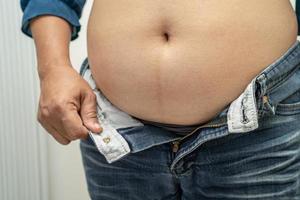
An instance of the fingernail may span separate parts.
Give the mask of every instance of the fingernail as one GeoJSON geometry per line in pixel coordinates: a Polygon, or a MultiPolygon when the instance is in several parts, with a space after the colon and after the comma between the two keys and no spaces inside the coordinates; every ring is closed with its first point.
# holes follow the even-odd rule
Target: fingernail
{"type": "Polygon", "coordinates": [[[101,133],[102,131],[102,127],[96,122],[95,124],[94,122],[94,126],[96,129],[100,129],[101,133]]]}

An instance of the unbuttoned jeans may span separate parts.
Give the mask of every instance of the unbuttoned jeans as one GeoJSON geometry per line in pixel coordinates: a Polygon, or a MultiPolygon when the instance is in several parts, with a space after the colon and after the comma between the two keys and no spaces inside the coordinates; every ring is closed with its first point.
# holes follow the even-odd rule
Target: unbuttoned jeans
{"type": "Polygon", "coordinates": [[[196,129],[186,136],[180,136],[171,131],[149,124],[145,124],[114,106],[95,85],[90,72],[87,57],[80,68],[80,73],[90,85],[97,96],[97,105],[98,118],[104,129],[100,135],[90,132],[90,137],[86,140],[80,140],[80,146],[90,198],[96,200],[212,200],[216,199],[227,200],[251,199],[256,200],[300,200],[300,42],[296,41],[284,54],[273,63],[268,66],[251,81],[240,96],[229,104],[223,111],[207,123],[199,125],[196,129]]]}

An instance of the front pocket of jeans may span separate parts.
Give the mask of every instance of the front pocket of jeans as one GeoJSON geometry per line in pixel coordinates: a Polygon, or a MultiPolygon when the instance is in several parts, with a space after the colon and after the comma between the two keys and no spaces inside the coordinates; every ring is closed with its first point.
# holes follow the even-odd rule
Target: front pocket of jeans
{"type": "Polygon", "coordinates": [[[300,89],[299,89],[291,95],[286,98],[278,103],[276,109],[276,113],[280,115],[289,115],[296,114],[300,113],[300,89]]]}

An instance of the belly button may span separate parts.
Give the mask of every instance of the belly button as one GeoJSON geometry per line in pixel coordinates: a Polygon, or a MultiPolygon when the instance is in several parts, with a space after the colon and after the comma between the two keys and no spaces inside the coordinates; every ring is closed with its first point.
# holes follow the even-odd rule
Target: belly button
{"type": "Polygon", "coordinates": [[[169,41],[169,34],[167,33],[162,34],[164,35],[165,41],[169,41]]]}

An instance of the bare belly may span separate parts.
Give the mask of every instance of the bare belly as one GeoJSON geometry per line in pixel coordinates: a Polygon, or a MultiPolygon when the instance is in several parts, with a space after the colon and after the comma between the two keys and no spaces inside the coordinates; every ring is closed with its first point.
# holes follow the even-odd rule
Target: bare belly
{"type": "Polygon", "coordinates": [[[88,25],[88,56],[92,74],[97,86],[111,102],[122,110],[136,117],[151,121],[173,124],[188,125],[202,123],[211,119],[227,105],[241,94],[247,85],[256,75],[282,55],[297,40],[297,23],[295,14],[289,0],[253,0],[249,1],[241,0],[229,0],[225,1],[211,0],[193,0],[185,1],[177,0],[157,1],[129,0],[125,1],[95,0],[91,12],[88,25]]]}

